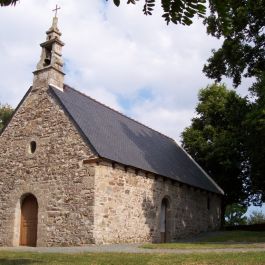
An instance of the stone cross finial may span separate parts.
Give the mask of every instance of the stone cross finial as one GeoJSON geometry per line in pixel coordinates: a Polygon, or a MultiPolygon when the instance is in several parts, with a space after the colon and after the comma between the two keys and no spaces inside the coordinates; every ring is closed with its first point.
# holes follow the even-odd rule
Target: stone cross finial
{"type": "Polygon", "coordinates": [[[55,12],[55,17],[57,17],[57,11],[62,8],[60,7],[56,4],[55,10],[54,8],[52,11],[55,12]]]}

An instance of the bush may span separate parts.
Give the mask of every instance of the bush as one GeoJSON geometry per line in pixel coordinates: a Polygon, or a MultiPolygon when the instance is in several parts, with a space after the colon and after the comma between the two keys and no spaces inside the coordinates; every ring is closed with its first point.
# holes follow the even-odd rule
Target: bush
{"type": "Polygon", "coordinates": [[[225,216],[225,224],[226,226],[243,225],[247,223],[247,217],[246,217],[243,215],[247,212],[247,208],[246,206],[235,203],[231,205],[229,205],[226,207],[225,216]]]}

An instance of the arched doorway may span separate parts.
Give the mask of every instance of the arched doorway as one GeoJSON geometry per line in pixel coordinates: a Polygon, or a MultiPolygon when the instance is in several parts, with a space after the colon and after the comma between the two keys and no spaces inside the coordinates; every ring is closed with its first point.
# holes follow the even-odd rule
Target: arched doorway
{"type": "Polygon", "coordinates": [[[169,207],[169,200],[166,198],[165,197],[162,201],[161,205],[160,222],[160,229],[161,239],[161,243],[169,242],[170,240],[170,238],[169,219],[170,212],[169,207]]]}
{"type": "Polygon", "coordinates": [[[31,246],[35,247],[37,242],[37,236],[38,214],[38,205],[37,200],[35,196],[31,194],[28,194],[22,199],[21,204],[21,214],[20,235],[20,245],[23,246],[31,246]]]}

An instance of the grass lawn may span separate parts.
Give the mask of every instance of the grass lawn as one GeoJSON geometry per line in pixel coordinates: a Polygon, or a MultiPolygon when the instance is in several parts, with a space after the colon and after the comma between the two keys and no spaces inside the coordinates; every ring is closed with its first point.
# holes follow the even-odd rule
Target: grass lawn
{"type": "Polygon", "coordinates": [[[265,247],[265,232],[237,231],[225,231],[217,234],[218,235],[209,236],[200,240],[195,242],[179,243],[152,244],[148,244],[142,245],[143,248],[156,249],[205,249],[209,248],[210,249],[215,248],[219,249],[228,248],[256,248],[265,247]]]}
{"type": "Polygon", "coordinates": [[[265,264],[265,252],[247,253],[226,253],[189,254],[180,255],[168,254],[121,254],[117,253],[113,254],[100,253],[86,254],[47,254],[33,253],[11,252],[0,251],[0,264],[3,265],[63,265],[117,265],[145,265],[143,264],[152,265],[170,265],[174,264],[187,265],[256,265],[265,264]]]}

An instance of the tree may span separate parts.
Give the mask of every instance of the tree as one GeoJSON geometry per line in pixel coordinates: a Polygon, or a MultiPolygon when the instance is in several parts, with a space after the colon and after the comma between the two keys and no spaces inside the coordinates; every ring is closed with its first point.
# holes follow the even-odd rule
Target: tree
{"type": "Polygon", "coordinates": [[[192,123],[190,127],[186,128],[182,134],[182,145],[188,152],[206,171],[221,187],[225,191],[222,207],[222,219],[224,222],[224,214],[226,206],[236,203],[247,205],[250,192],[250,184],[248,179],[249,173],[249,168],[247,156],[245,138],[246,140],[246,129],[244,123],[248,110],[247,100],[237,95],[235,91],[230,91],[223,85],[217,85],[215,84],[200,90],[199,95],[199,102],[196,108],[197,116],[192,119],[192,123]]]}
{"type": "Polygon", "coordinates": [[[263,224],[261,223],[265,224],[265,214],[264,214],[260,211],[253,211],[249,218],[248,219],[248,224],[263,224]]]}
{"type": "Polygon", "coordinates": [[[263,111],[263,116],[261,111],[254,106],[253,105],[253,109],[248,118],[249,135],[248,140],[248,147],[250,166],[250,176],[252,184],[252,188],[255,192],[255,196],[254,205],[261,205],[261,203],[265,201],[265,177],[264,179],[265,169],[264,161],[265,157],[265,141],[264,137],[265,133],[264,116],[264,108],[263,111]]]}
{"type": "Polygon", "coordinates": [[[265,202],[265,167],[264,163],[265,159],[265,59],[265,0],[242,0],[238,1],[230,0],[221,0],[223,1],[210,0],[210,15],[206,18],[204,22],[207,27],[208,34],[218,38],[222,37],[224,40],[221,48],[216,51],[214,50],[203,70],[207,76],[220,82],[223,76],[225,76],[233,79],[234,86],[236,87],[240,84],[243,77],[251,77],[257,79],[249,89],[252,96],[252,101],[246,121],[246,126],[248,132],[246,136],[250,175],[249,176],[252,187],[253,194],[252,201],[258,206],[261,202],[265,202]]]}
{"type": "MultiPolygon", "coordinates": [[[[165,20],[168,25],[171,22],[178,24],[188,25],[192,24],[192,18],[197,14],[198,16],[203,18],[206,12],[206,5],[205,7],[206,0],[161,0],[161,5],[164,12],[162,16],[165,20]]],[[[152,15],[152,13],[156,3],[156,0],[144,0],[143,11],[145,15],[152,15]]],[[[119,0],[112,0],[116,6],[119,6],[121,1],[119,0]]],[[[137,0],[128,0],[127,3],[130,4],[135,4],[137,0]]]]}
{"type": "MultiPolygon", "coordinates": [[[[161,0],[161,5],[164,12],[162,16],[165,20],[168,25],[171,22],[178,24],[188,25],[192,24],[192,18],[196,15],[200,17],[204,17],[206,10],[206,5],[205,7],[206,0],[161,0]]],[[[151,15],[156,3],[156,0],[144,0],[143,11],[145,15],[151,15]]],[[[2,6],[15,5],[18,0],[0,0],[0,5],[2,6]]],[[[127,4],[136,4],[137,0],[127,0],[127,4]]],[[[120,0],[113,0],[113,3],[117,6],[119,6],[121,2],[120,0]]]]}
{"type": "Polygon", "coordinates": [[[254,201],[256,205],[261,205],[262,202],[265,202],[265,162],[265,124],[265,74],[263,77],[259,77],[256,83],[250,88],[255,96],[256,100],[250,104],[251,108],[249,114],[247,115],[246,126],[247,124],[248,136],[247,141],[248,145],[249,161],[251,166],[250,171],[250,176],[252,184],[252,188],[255,193],[255,201],[254,201]]]}
{"type": "Polygon", "coordinates": [[[18,1],[20,0],[0,0],[0,5],[3,6],[15,5],[17,2],[18,1]]]}
{"type": "Polygon", "coordinates": [[[3,128],[8,122],[13,112],[13,110],[11,106],[7,105],[8,104],[2,105],[0,102],[0,133],[3,128]]]}
{"type": "Polygon", "coordinates": [[[242,0],[238,1],[230,0],[221,0],[223,1],[210,0],[210,15],[206,18],[204,22],[206,24],[208,34],[218,38],[223,37],[224,39],[222,47],[216,51],[214,49],[212,57],[208,58],[208,63],[204,67],[204,71],[208,77],[212,78],[220,82],[223,76],[232,78],[235,86],[238,86],[241,82],[242,77],[256,77],[265,72],[265,33],[264,29],[265,23],[265,0],[242,0]]]}
{"type": "Polygon", "coordinates": [[[247,217],[243,215],[247,212],[247,206],[235,203],[231,205],[229,205],[226,207],[225,216],[225,224],[229,226],[239,225],[243,225],[247,223],[247,217]]]}

